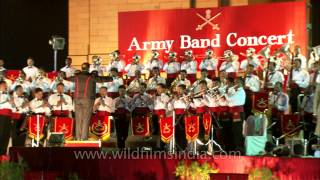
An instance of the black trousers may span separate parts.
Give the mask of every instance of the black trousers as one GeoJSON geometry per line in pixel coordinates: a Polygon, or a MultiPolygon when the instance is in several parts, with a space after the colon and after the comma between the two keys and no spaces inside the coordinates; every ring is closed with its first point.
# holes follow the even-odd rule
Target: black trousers
{"type": "Polygon", "coordinates": [[[244,108],[245,114],[245,119],[247,119],[250,115],[254,114],[252,112],[252,97],[253,93],[249,90],[246,90],[246,96],[244,108]]]}
{"type": "Polygon", "coordinates": [[[291,88],[289,102],[290,100],[290,102],[292,113],[297,112],[298,112],[298,95],[301,94],[301,88],[297,87],[293,87],[295,88],[291,88]]]}
{"type": "Polygon", "coordinates": [[[187,145],[187,143],[185,131],[185,124],[184,119],[185,115],[181,114],[182,115],[176,115],[176,119],[175,132],[175,140],[176,146],[178,151],[184,151],[186,149],[187,145]]]}
{"type": "Polygon", "coordinates": [[[15,147],[24,147],[27,135],[26,131],[21,131],[23,122],[25,121],[26,115],[22,115],[20,119],[16,120],[13,120],[11,131],[12,142],[12,146],[15,147]]]}
{"type": "Polygon", "coordinates": [[[244,143],[243,130],[243,121],[245,116],[244,112],[240,112],[240,115],[241,121],[232,122],[232,131],[233,135],[232,138],[233,142],[232,143],[234,146],[234,151],[238,151],[242,154],[244,154],[244,143]]]}
{"type": "Polygon", "coordinates": [[[10,135],[12,127],[11,118],[8,116],[6,116],[0,115],[0,155],[5,155],[7,151],[8,143],[9,143],[10,135]]]}
{"type": "Polygon", "coordinates": [[[126,140],[128,136],[129,120],[129,115],[127,114],[120,114],[116,113],[114,117],[115,117],[115,126],[117,134],[117,140],[118,148],[125,148],[125,140],[126,140]]]}

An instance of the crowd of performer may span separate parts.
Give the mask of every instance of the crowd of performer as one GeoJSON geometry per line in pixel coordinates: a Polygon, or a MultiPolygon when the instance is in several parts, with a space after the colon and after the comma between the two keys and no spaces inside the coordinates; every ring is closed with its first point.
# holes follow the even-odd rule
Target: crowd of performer
{"type": "MultiPolygon", "coordinates": [[[[87,140],[90,135],[89,131],[90,121],[82,122],[78,119],[90,119],[92,114],[100,116],[110,116],[117,135],[117,143],[119,148],[124,148],[130,127],[131,118],[138,116],[150,116],[150,135],[160,135],[159,118],[175,115],[175,133],[176,149],[185,150],[188,145],[185,133],[184,117],[195,114],[200,120],[200,131],[198,139],[204,143],[208,140],[204,132],[203,114],[209,112],[216,125],[214,136],[226,151],[238,150],[243,151],[244,144],[243,129],[243,121],[253,114],[252,109],[253,97],[256,93],[263,92],[269,93],[269,109],[272,113],[271,118],[272,122],[279,122],[283,114],[294,113],[298,112],[303,120],[307,123],[304,129],[305,138],[309,139],[316,129],[316,116],[318,112],[319,100],[318,96],[320,89],[315,87],[320,84],[319,67],[319,55],[313,51],[308,61],[301,53],[300,47],[296,45],[294,53],[275,51],[271,56],[261,55],[253,48],[249,48],[243,55],[246,59],[239,61],[239,57],[230,50],[225,51],[223,57],[217,57],[211,48],[207,49],[200,64],[198,65],[192,50],[186,50],[182,61],[178,61],[178,55],[174,52],[168,52],[168,62],[163,63],[158,52],[154,50],[151,58],[146,64],[142,64],[140,56],[136,53],[132,58],[132,62],[126,65],[119,51],[111,52],[111,61],[107,66],[103,65],[100,57],[94,55],[92,65],[84,64],[82,71],[86,70],[96,78],[96,89],[79,89],[78,83],[85,83],[88,87],[89,79],[74,78],[82,72],[73,67],[71,58],[67,58],[65,64],[54,79],[49,79],[45,71],[36,67],[33,58],[27,58],[27,66],[19,72],[19,77],[13,80],[7,78],[3,60],[0,61],[0,154],[5,154],[11,136],[13,146],[30,146],[32,137],[28,131],[28,117],[34,115],[42,115],[46,118],[44,131],[52,131],[53,126],[52,117],[69,117],[74,119],[75,125],[73,139],[78,140],[87,140]],[[81,96],[87,97],[87,91],[93,91],[95,95],[93,102],[85,103],[81,101],[81,96]],[[201,70],[200,77],[197,78],[197,70],[201,70]],[[103,79],[104,74],[109,74],[108,78],[103,79]]],[[[282,134],[281,125],[278,123],[272,127],[272,135],[279,138],[282,134]]],[[[315,134],[319,135],[319,123],[315,134]]],[[[42,141],[47,137],[45,132],[42,141]]]]}

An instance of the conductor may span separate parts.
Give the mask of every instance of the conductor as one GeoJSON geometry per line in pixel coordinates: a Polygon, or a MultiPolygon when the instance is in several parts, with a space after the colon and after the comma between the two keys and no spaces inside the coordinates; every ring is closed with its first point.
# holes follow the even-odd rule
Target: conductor
{"type": "Polygon", "coordinates": [[[76,140],[87,140],[88,138],[89,125],[93,109],[94,99],[95,101],[96,89],[96,83],[98,82],[99,83],[112,81],[112,77],[107,77],[97,76],[93,74],[89,73],[89,63],[83,63],[81,67],[82,71],[74,76],[70,78],[70,81],[74,82],[75,86],[75,91],[73,96],[74,100],[75,112],[76,136],[76,140]]]}

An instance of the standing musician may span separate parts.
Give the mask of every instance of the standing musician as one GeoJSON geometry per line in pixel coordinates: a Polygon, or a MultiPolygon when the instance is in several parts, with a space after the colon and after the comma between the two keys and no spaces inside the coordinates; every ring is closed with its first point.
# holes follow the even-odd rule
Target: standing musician
{"type": "Polygon", "coordinates": [[[200,127],[199,138],[203,140],[205,140],[204,135],[204,130],[205,132],[204,126],[203,119],[202,115],[207,111],[207,107],[206,105],[205,98],[204,98],[206,93],[207,87],[207,83],[205,80],[201,80],[199,83],[199,91],[193,95],[193,100],[192,98],[193,103],[191,103],[191,107],[195,109],[196,113],[199,117],[200,123],[200,127]]]}
{"type": "Polygon", "coordinates": [[[72,65],[72,61],[71,57],[67,57],[65,61],[65,66],[59,70],[65,72],[66,76],[66,78],[68,78],[74,76],[74,74],[76,70],[72,65]]]}
{"type": "Polygon", "coordinates": [[[187,79],[190,80],[191,83],[194,83],[196,80],[197,67],[197,63],[194,59],[193,55],[193,51],[191,50],[186,50],[184,54],[184,60],[181,64],[181,70],[185,70],[187,73],[187,79]]]}
{"type": "Polygon", "coordinates": [[[160,75],[160,69],[158,67],[154,67],[152,70],[153,77],[149,78],[147,88],[147,92],[150,94],[155,94],[157,90],[155,89],[157,89],[157,85],[160,84],[166,84],[166,80],[162,77],[160,75]]]}
{"type": "Polygon", "coordinates": [[[48,102],[51,107],[53,111],[54,112],[52,112],[54,116],[64,116],[71,117],[71,111],[73,110],[73,106],[72,99],[69,95],[63,93],[65,93],[64,87],[65,87],[63,83],[58,83],[56,87],[57,88],[56,93],[53,94],[49,96],[48,101],[48,102]]]}
{"type": "Polygon", "coordinates": [[[189,89],[191,85],[190,81],[185,77],[187,77],[187,73],[186,70],[181,70],[180,73],[176,79],[171,83],[171,87],[170,89],[174,91],[176,91],[176,88],[177,86],[182,84],[186,86],[186,89],[189,89]]]}
{"type": "Polygon", "coordinates": [[[248,48],[246,51],[246,59],[241,61],[240,68],[241,70],[246,71],[249,64],[252,64],[254,66],[254,70],[257,70],[260,65],[260,62],[257,55],[255,53],[256,50],[253,48],[248,48]]]}
{"type": "Polygon", "coordinates": [[[104,86],[108,87],[108,96],[114,99],[115,98],[118,96],[118,90],[119,86],[123,85],[123,80],[120,76],[119,78],[118,71],[118,69],[116,68],[111,68],[111,71],[110,69],[111,76],[113,80],[110,82],[108,82],[104,83],[104,86]]]}
{"type": "Polygon", "coordinates": [[[127,96],[126,95],[126,91],[125,86],[121,85],[118,89],[119,91],[119,95],[118,97],[114,99],[115,109],[114,117],[115,119],[115,124],[117,135],[117,143],[119,148],[125,148],[125,141],[128,135],[128,131],[130,119],[130,114],[131,116],[130,110],[131,98],[127,96]]]}
{"type": "Polygon", "coordinates": [[[26,79],[31,82],[31,81],[35,79],[38,73],[38,68],[34,66],[34,59],[31,57],[30,56],[27,60],[27,66],[22,69],[25,73],[26,75],[26,79]]]}
{"type": "Polygon", "coordinates": [[[153,104],[153,108],[154,106],[152,119],[153,125],[153,133],[154,135],[158,135],[160,131],[159,125],[160,123],[160,118],[165,117],[166,117],[167,110],[168,108],[168,104],[170,100],[170,97],[165,93],[166,91],[166,87],[164,83],[159,83],[156,88],[157,92],[155,96],[152,97],[154,105],[153,104]]]}
{"type": "Polygon", "coordinates": [[[15,91],[12,97],[13,101],[12,117],[13,121],[13,127],[11,132],[12,142],[12,146],[18,146],[23,147],[25,143],[26,138],[26,134],[23,130],[22,126],[25,120],[26,116],[26,115],[29,111],[29,102],[26,96],[24,96],[24,91],[22,85],[18,85],[15,87],[15,91]]]}
{"type": "Polygon", "coordinates": [[[167,77],[166,84],[168,88],[171,84],[177,77],[180,70],[180,63],[176,61],[177,59],[177,53],[175,52],[169,52],[169,55],[168,62],[164,64],[163,70],[167,73],[167,77]]]}
{"type": "Polygon", "coordinates": [[[244,107],[246,96],[246,94],[243,87],[243,79],[239,78],[234,82],[233,78],[229,78],[228,81],[229,82],[227,90],[226,99],[228,102],[230,117],[232,123],[231,127],[232,131],[232,145],[234,146],[234,150],[241,151],[239,152],[244,152],[244,139],[242,134],[243,126],[243,120],[245,120],[244,107]]]}
{"type": "Polygon", "coordinates": [[[294,65],[293,67],[291,79],[289,79],[289,86],[291,90],[290,91],[290,98],[291,110],[294,114],[294,112],[298,112],[297,101],[298,103],[297,98],[298,96],[304,88],[307,88],[310,82],[310,78],[309,73],[305,70],[301,68],[301,59],[297,58],[295,58],[294,61],[294,65]]]}
{"type": "Polygon", "coordinates": [[[315,94],[314,93],[315,87],[314,85],[310,85],[305,89],[303,98],[299,108],[300,109],[300,113],[302,118],[305,123],[304,134],[304,139],[310,139],[311,135],[314,132],[315,128],[315,119],[313,115],[313,107],[315,94]]]}
{"type": "Polygon", "coordinates": [[[133,78],[134,80],[135,74],[135,73],[138,69],[141,73],[144,68],[144,66],[138,62],[141,58],[139,55],[135,54],[134,56],[133,54],[132,61],[133,59],[132,63],[128,64],[127,65],[125,68],[126,73],[127,71],[127,75],[128,77],[130,82],[128,83],[130,83],[133,78]]]}
{"type": "Polygon", "coordinates": [[[107,71],[110,72],[112,68],[116,68],[119,74],[119,76],[122,76],[123,70],[124,72],[125,64],[124,60],[120,59],[120,51],[118,50],[116,50],[114,51],[110,54],[111,60],[110,64],[107,67],[107,71]]]}
{"type": "Polygon", "coordinates": [[[106,68],[103,64],[102,66],[102,58],[99,56],[95,56],[97,55],[93,56],[92,57],[93,64],[91,64],[89,68],[89,72],[92,73],[93,71],[97,71],[98,72],[98,76],[103,76],[106,71],[107,73],[106,68]]]}
{"type": "Polygon", "coordinates": [[[200,82],[204,80],[205,82],[206,80],[207,87],[210,88],[212,87],[212,80],[207,77],[208,76],[208,72],[207,69],[201,69],[201,78],[199,79],[195,82],[194,83],[191,88],[195,93],[199,92],[200,90],[199,91],[200,82]]]}
{"type": "Polygon", "coordinates": [[[294,48],[294,59],[296,59],[296,58],[301,60],[301,68],[305,70],[309,69],[308,68],[307,65],[307,61],[305,56],[303,55],[301,51],[301,47],[298,45],[297,44],[294,48]]]}
{"type": "Polygon", "coordinates": [[[11,126],[12,126],[11,121],[12,103],[10,99],[10,97],[7,91],[7,86],[5,81],[0,81],[0,156],[2,155],[6,155],[8,144],[9,143],[11,126]]]}
{"type": "Polygon", "coordinates": [[[100,117],[111,116],[112,112],[113,114],[115,110],[115,106],[114,101],[111,97],[108,96],[108,92],[107,87],[103,86],[99,89],[99,96],[101,97],[96,98],[94,102],[93,108],[93,112],[98,113],[96,114],[100,117]]]}
{"type": "Polygon", "coordinates": [[[279,83],[283,84],[285,79],[284,80],[284,76],[283,73],[277,70],[276,69],[276,62],[270,61],[269,64],[268,69],[269,73],[268,71],[266,79],[265,87],[267,90],[272,91],[272,90],[277,82],[281,82],[279,83]]]}
{"type": "Polygon", "coordinates": [[[261,85],[260,80],[258,76],[254,74],[254,65],[250,63],[247,68],[246,70],[245,79],[245,89],[246,93],[245,114],[246,118],[250,116],[252,113],[252,98],[254,94],[260,91],[260,87],[261,85]]]}
{"type": "Polygon", "coordinates": [[[288,112],[289,108],[289,96],[284,92],[283,91],[283,86],[281,82],[277,82],[274,87],[274,89],[273,91],[269,93],[269,108],[273,109],[272,110],[272,122],[273,122],[277,123],[273,126],[272,131],[272,135],[276,137],[280,137],[281,135],[281,116],[287,112],[288,112]]]}
{"type": "Polygon", "coordinates": [[[224,55],[225,61],[221,64],[220,69],[220,71],[224,71],[229,74],[231,74],[231,76],[235,77],[237,72],[238,72],[239,67],[238,56],[234,54],[231,50],[226,50],[225,52],[224,50],[224,55]]]}
{"type": "Polygon", "coordinates": [[[26,95],[29,95],[30,93],[31,88],[31,84],[30,82],[26,80],[26,73],[25,75],[24,71],[20,70],[19,72],[19,76],[18,77],[11,86],[11,89],[9,90],[14,91],[15,89],[15,87],[19,85],[23,87],[24,93],[26,93],[26,95]]]}
{"type": "Polygon", "coordinates": [[[152,75],[152,73],[151,73],[153,69],[153,68],[157,67],[158,69],[162,69],[163,65],[163,64],[162,60],[159,59],[159,55],[160,55],[158,51],[156,50],[152,50],[152,56],[150,60],[146,63],[145,70],[149,71],[149,74],[152,75]]]}
{"type": "Polygon", "coordinates": [[[208,73],[209,78],[212,78],[216,76],[216,72],[215,72],[217,68],[218,62],[219,61],[215,58],[214,57],[214,53],[212,49],[210,48],[208,48],[205,52],[205,57],[202,61],[199,66],[199,69],[205,69],[209,72],[208,73]]]}
{"type": "Polygon", "coordinates": [[[145,82],[141,77],[141,72],[138,70],[136,70],[134,78],[129,84],[127,87],[126,91],[127,91],[130,97],[133,97],[134,95],[139,93],[140,89],[140,85],[141,83],[145,83],[145,82]]]}
{"type": "Polygon", "coordinates": [[[175,141],[177,146],[179,150],[183,151],[185,150],[187,146],[187,142],[185,132],[185,127],[184,118],[185,116],[188,112],[189,105],[190,103],[189,98],[186,97],[186,85],[182,84],[178,84],[180,85],[177,85],[177,92],[175,96],[174,94],[174,98],[172,102],[173,107],[175,114],[175,119],[176,123],[175,128],[175,141]]]}

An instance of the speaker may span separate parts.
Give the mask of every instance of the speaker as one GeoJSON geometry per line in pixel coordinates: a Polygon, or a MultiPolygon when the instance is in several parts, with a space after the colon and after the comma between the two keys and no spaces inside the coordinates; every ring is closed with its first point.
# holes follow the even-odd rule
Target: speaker
{"type": "Polygon", "coordinates": [[[48,146],[51,147],[63,147],[64,145],[65,140],[64,133],[62,132],[57,132],[55,133],[51,133],[51,134],[48,141],[48,146]]]}

